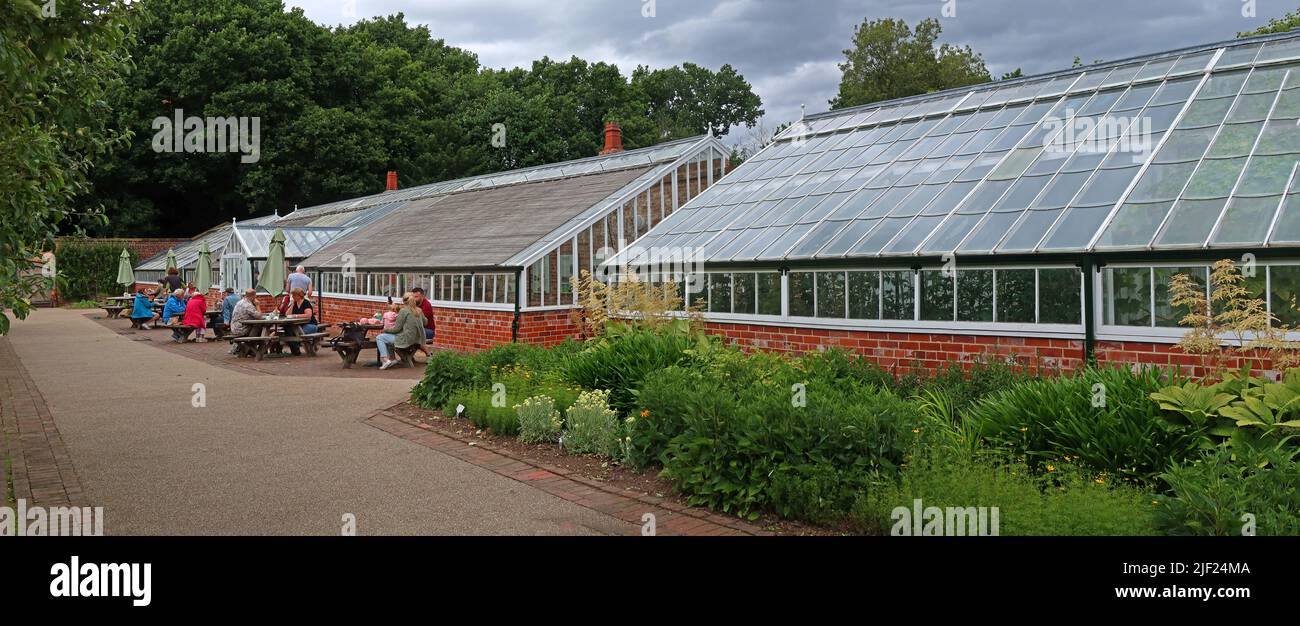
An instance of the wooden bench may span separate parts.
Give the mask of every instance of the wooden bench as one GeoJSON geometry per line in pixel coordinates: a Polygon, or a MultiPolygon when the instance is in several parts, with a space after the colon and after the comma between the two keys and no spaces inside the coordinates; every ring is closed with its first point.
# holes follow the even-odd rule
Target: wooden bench
{"type": "Polygon", "coordinates": [[[238,347],[237,354],[241,356],[252,356],[258,361],[262,360],[269,351],[273,345],[282,345],[297,344],[303,347],[309,356],[316,356],[320,341],[326,337],[327,333],[314,333],[299,335],[271,335],[248,337],[236,337],[229,340],[238,347]]]}
{"type": "Polygon", "coordinates": [[[209,329],[213,331],[215,338],[220,339],[224,338],[229,332],[229,325],[223,322],[217,322],[219,323],[214,323],[208,326],[209,329]]]}
{"type": "MultiPolygon", "coordinates": [[[[370,349],[378,350],[376,340],[368,339],[361,341],[350,341],[337,336],[329,345],[339,355],[344,369],[350,369],[356,362],[362,351],[370,349]]],[[[414,354],[420,349],[415,346],[407,348],[394,348],[394,352],[401,361],[403,366],[413,368],[415,367],[414,354]]]]}
{"type": "Polygon", "coordinates": [[[102,307],[105,311],[109,319],[118,318],[123,310],[124,310],[128,307],[113,305],[102,305],[102,307]]]}

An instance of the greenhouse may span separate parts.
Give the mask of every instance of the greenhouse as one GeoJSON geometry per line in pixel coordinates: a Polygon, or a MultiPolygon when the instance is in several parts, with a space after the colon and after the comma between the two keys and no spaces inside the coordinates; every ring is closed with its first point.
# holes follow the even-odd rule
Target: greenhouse
{"type": "Polygon", "coordinates": [[[1300,187],[1296,172],[1300,149],[1300,32],[1243,39],[808,116],[609,263],[643,266],[668,250],[689,250],[708,275],[693,298],[719,332],[760,347],[799,350],[844,346],[891,359],[936,362],[1001,346],[1010,354],[1043,357],[1069,368],[1090,356],[1138,362],[1177,362],[1167,347],[1185,333],[1167,294],[1170,277],[1183,272],[1207,284],[1208,266],[1222,258],[1245,263],[1253,290],[1285,324],[1300,321],[1292,304],[1300,293],[1300,187]]]}

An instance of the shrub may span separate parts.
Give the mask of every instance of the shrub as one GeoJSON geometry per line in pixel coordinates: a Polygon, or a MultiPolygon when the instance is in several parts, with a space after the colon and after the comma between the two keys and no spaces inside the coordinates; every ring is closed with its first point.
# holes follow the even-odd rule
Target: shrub
{"type": "Polygon", "coordinates": [[[1154,367],[1135,373],[1122,369],[1086,369],[1074,376],[1024,381],[979,402],[968,411],[969,418],[975,421],[982,436],[995,447],[1023,456],[1033,470],[1039,473],[1046,462],[1072,456],[1095,470],[1150,484],[1173,463],[1195,455],[1197,440],[1187,430],[1167,428],[1157,405],[1147,397],[1167,384],[1167,376],[1154,367]]]}
{"type": "Polygon", "coordinates": [[[752,518],[771,503],[770,485],[775,475],[807,466],[823,465],[852,477],[879,472],[893,472],[902,459],[918,419],[914,407],[883,389],[817,382],[806,385],[806,406],[796,406],[791,389],[781,384],[753,385],[733,390],[717,379],[710,381],[685,417],[685,429],[668,444],[663,475],[694,505],[702,505],[752,518]]]}
{"type": "Polygon", "coordinates": [[[1248,365],[1238,372],[1225,372],[1223,380],[1217,384],[1205,385],[1189,382],[1179,386],[1166,387],[1149,395],[1163,411],[1163,415],[1172,427],[1190,431],[1197,437],[1202,448],[1211,449],[1221,443],[1237,448],[1258,448],[1267,449],[1300,433],[1300,369],[1288,370],[1280,383],[1251,375],[1248,365]]]}
{"type": "Polygon", "coordinates": [[[561,443],[564,449],[574,454],[592,454],[617,459],[623,456],[621,452],[623,444],[622,425],[617,413],[609,408],[608,401],[610,395],[608,391],[591,391],[582,393],[567,412],[566,427],[561,443]]]}
{"type": "Polygon", "coordinates": [[[68,308],[75,309],[95,309],[100,308],[98,303],[92,300],[83,300],[70,304],[68,308]]]}
{"type": "Polygon", "coordinates": [[[430,409],[440,409],[447,405],[453,393],[471,386],[481,376],[481,370],[471,357],[454,351],[438,351],[429,356],[424,375],[420,382],[413,387],[410,401],[419,406],[430,409]]]}
{"type": "Polygon", "coordinates": [[[1173,467],[1162,476],[1170,491],[1168,495],[1160,497],[1155,517],[1157,528],[1169,535],[1225,536],[1242,534],[1246,514],[1254,515],[1255,533],[1262,535],[1300,535],[1300,465],[1291,456],[1291,451],[1280,446],[1271,451],[1251,451],[1242,455],[1231,448],[1221,447],[1194,462],[1173,467]]]}
{"type": "Polygon", "coordinates": [[[559,438],[563,424],[560,412],[556,408],[555,400],[547,396],[536,396],[526,400],[521,404],[515,407],[519,422],[519,438],[523,441],[529,443],[555,443],[559,438]]]}
{"type": "Polygon", "coordinates": [[[877,474],[872,474],[840,470],[829,464],[809,464],[777,472],[773,476],[769,489],[772,508],[783,518],[803,520],[819,524],[830,524],[841,520],[852,508],[857,499],[879,481],[877,474]]]}
{"type": "MultiPolygon", "coordinates": [[[[93,299],[101,294],[119,294],[129,287],[116,283],[117,270],[122,247],[86,240],[82,241],[68,240],[60,243],[56,252],[57,258],[58,286],[62,299],[74,301],[85,299],[93,299]]],[[[132,266],[136,264],[138,259],[134,252],[130,253],[132,266]]]]}
{"type": "Polygon", "coordinates": [[[1110,485],[1077,471],[1059,469],[1048,478],[1035,478],[1024,464],[1004,464],[988,459],[976,459],[954,454],[944,448],[931,448],[913,459],[895,482],[878,486],[859,498],[853,508],[853,516],[863,528],[881,534],[889,534],[899,520],[892,515],[897,506],[912,509],[916,500],[922,500],[922,507],[998,507],[999,535],[1034,535],[1057,536],[1088,535],[1154,535],[1152,496],[1138,488],[1127,485],[1110,485]]]}
{"type": "Polygon", "coordinates": [[[516,412],[507,401],[499,406],[493,402],[495,393],[491,390],[475,389],[454,392],[443,409],[445,415],[456,416],[458,406],[464,406],[460,416],[466,418],[476,427],[490,430],[495,434],[505,436],[513,436],[519,433],[519,420],[516,412]]]}
{"type": "Polygon", "coordinates": [[[649,373],[678,364],[684,360],[687,351],[697,341],[685,332],[660,332],[628,326],[624,326],[591,343],[581,352],[574,354],[563,363],[563,378],[587,389],[604,389],[609,391],[611,405],[625,415],[634,409],[635,400],[632,391],[649,373]]]}
{"type": "Polygon", "coordinates": [[[706,405],[729,391],[712,384],[713,378],[702,376],[698,371],[680,367],[671,367],[650,373],[634,393],[637,410],[626,419],[628,441],[626,463],[638,470],[653,464],[665,464],[665,455],[670,441],[685,430],[688,416],[706,410],[706,405]]]}

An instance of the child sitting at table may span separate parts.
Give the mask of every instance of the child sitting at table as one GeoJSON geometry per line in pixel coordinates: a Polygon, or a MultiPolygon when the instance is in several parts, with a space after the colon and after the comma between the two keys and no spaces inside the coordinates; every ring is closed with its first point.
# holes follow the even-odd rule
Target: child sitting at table
{"type": "Polygon", "coordinates": [[[397,303],[390,303],[387,311],[382,314],[383,332],[392,332],[398,313],[401,309],[401,305],[397,303]]]}

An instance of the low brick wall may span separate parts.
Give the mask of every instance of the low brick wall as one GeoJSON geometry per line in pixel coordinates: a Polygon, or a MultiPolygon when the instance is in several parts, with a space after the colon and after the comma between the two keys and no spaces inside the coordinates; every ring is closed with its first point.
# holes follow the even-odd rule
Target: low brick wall
{"type": "MultiPolygon", "coordinates": [[[[743,348],[796,354],[838,348],[864,356],[891,371],[932,370],[956,362],[968,367],[979,360],[1014,358],[1025,366],[1048,371],[1070,372],[1084,365],[1084,342],[1080,339],[1065,339],[957,334],[865,331],[842,329],[823,329],[739,323],[705,322],[705,330],[743,348]]],[[[435,307],[436,348],[475,352],[512,342],[513,311],[435,307]]],[[[1176,345],[1159,343],[1098,341],[1095,347],[1097,362],[1110,364],[1176,366],[1188,375],[1202,376],[1214,373],[1215,364],[1199,356],[1185,354],[1176,345]]],[[[517,340],[534,345],[554,346],[568,339],[581,339],[581,331],[574,317],[575,309],[521,312],[517,340]]],[[[336,324],[370,316],[384,308],[384,303],[325,297],[318,314],[324,322],[336,324]]],[[[1274,376],[1269,355],[1257,353],[1249,357],[1254,372],[1274,376]]],[[[268,312],[273,304],[268,296],[259,297],[259,307],[268,312]]],[[[210,293],[210,307],[219,307],[219,294],[210,293]]],[[[1230,368],[1240,367],[1242,359],[1233,359],[1224,365],[1230,368]]]]}

